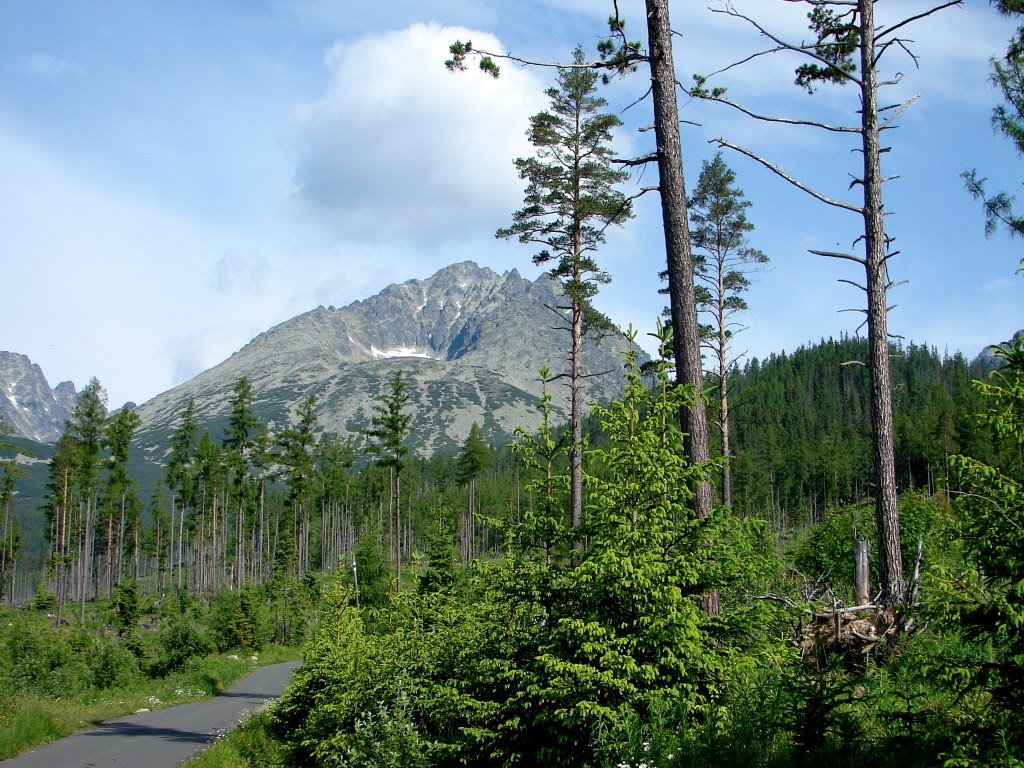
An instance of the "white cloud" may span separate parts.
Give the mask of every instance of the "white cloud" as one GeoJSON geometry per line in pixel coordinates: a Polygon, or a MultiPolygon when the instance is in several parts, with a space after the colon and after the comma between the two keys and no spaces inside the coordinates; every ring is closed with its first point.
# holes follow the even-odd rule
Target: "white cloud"
{"type": "Polygon", "coordinates": [[[529,116],[545,106],[542,86],[529,72],[507,67],[496,81],[475,70],[452,75],[443,68],[448,45],[456,39],[470,39],[479,46],[502,51],[501,43],[492,36],[462,28],[417,23],[407,29],[335,44],[326,57],[333,76],[324,97],[297,110],[293,126],[299,154],[292,195],[304,211],[336,237],[352,240],[414,242],[421,246],[463,237],[479,222],[488,222],[481,230],[489,237],[495,214],[505,217],[521,197],[522,189],[511,160],[530,151],[525,136],[529,116]]]}

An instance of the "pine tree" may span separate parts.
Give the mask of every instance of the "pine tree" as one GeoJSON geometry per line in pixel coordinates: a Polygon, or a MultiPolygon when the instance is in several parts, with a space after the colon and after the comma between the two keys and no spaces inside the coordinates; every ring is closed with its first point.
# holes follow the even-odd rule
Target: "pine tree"
{"type": "MultiPolygon", "coordinates": [[[[896,283],[890,279],[890,261],[898,252],[891,249],[893,239],[886,234],[883,192],[882,154],[890,149],[881,145],[882,132],[894,127],[893,122],[909,103],[886,105],[880,101],[880,89],[900,81],[881,79],[882,59],[890,52],[910,53],[904,36],[907,26],[939,11],[960,4],[961,0],[939,0],[931,7],[890,23],[876,20],[876,0],[798,0],[807,6],[812,37],[811,42],[789,43],[772,34],[764,25],[729,4],[718,12],[744,20],[771,40],[774,47],[760,53],[787,52],[800,54],[808,61],[795,69],[795,83],[811,93],[821,84],[851,85],[857,90],[857,125],[839,126],[820,121],[758,114],[724,98],[724,88],[706,88],[706,78],[697,76],[690,95],[721,102],[761,121],[811,127],[831,133],[846,133],[856,136],[861,166],[849,188],[859,187],[860,201],[856,204],[833,199],[799,181],[751,151],[719,137],[714,143],[742,152],[822,203],[858,214],[863,223],[863,255],[830,251],[811,251],[817,255],[853,262],[864,268],[864,283],[843,280],[863,291],[866,297],[865,320],[869,347],[868,368],[871,378],[871,410],[882,605],[900,604],[906,596],[902,567],[894,458],[893,393],[890,371],[888,319],[888,290],[896,283]]],[[[760,60],[759,53],[742,61],[760,60]]]]}
{"type": "MultiPolygon", "coordinates": [[[[1014,33],[1003,56],[992,58],[992,82],[999,89],[1004,101],[993,110],[992,122],[995,130],[1010,140],[1018,154],[1024,155],[1024,26],[1020,26],[1014,33]]],[[[985,179],[979,178],[976,169],[962,174],[969,193],[982,202],[986,220],[985,229],[986,235],[991,235],[1001,227],[1012,236],[1024,237],[1024,217],[1013,211],[1014,197],[1003,191],[989,197],[985,188],[985,179]]],[[[1024,4],[1017,0],[992,0],[992,4],[1004,15],[1019,18],[1024,16],[1024,4]]],[[[1024,259],[1021,264],[1024,269],[1024,259]]]]}
{"type": "Polygon", "coordinates": [[[746,235],[753,227],[746,217],[745,211],[750,205],[739,188],[735,187],[735,174],[724,161],[720,152],[712,160],[704,162],[700,176],[689,203],[692,245],[694,250],[698,305],[703,317],[709,321],[702,328],[703,343],[711,350],[715,366],[714,374],[718,384],[719,422],[722,455],[726,458],[722,478],[722,502],[729,507],[732,503],[730,455],[728,370],[735,362],[730,350],[731,337],[745,328],[734,317],[748,307],[742,295],[749,286],[748,272],[769,260],[766,255],[748,245],[746,235]]]}
{"type": "Polygon", "coordinates": [[[535,157],[515,160],[520,178],[528,182],[523,208],[514,213],[512,226],[497,232],[499,238],[517,237],[521,243],[542,246],[542,250],[532,258],[536,265],[554,264],[549,273],[560,281],[569,306],[551,307],[562,320],[569,311],[568,330],[571,337],[569,383],[571,395],[571,426],[573,443],[570,450],[571,521],[574,528],[582,522],[582,424],[583,392],[582,349],[584,333],[592,326],[607,323],[593,309],[590,302],[600,286],[611,279],[597,264],[593,254],[605,240],[604,232],[611,224],[623,224],[631,215],[631,202],[613,187],[628,178],[628,173],[613,167],[611,147],[612,130],[622,124],[616,115],[602,111],[607,102],[595,94],[600,74],[585,67],[584,51],[577,47],[572,67],[558,69],[558,86],[546,92],[551,101],[550,110],[533,115],[528,135],[537,153],[535,157]]]}

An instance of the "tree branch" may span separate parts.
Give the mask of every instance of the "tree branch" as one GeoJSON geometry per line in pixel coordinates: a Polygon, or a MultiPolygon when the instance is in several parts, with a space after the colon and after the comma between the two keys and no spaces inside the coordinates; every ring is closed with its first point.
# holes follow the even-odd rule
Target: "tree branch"
{"type": "Polygon", "coordinates": [[[702,95],[695,91],[687,93],[694,98],[720,103],[731,107],[759,121],[814,127],[833,132],[846,133],[858,133],[862,130],[856,127],[842,126],[835,126],[817,121],[777,116],[763,115],[752,111],[738,103],[709,93],[702,95]]]}
{"type": "Polygon", "coordinates": [[[921,96],[920,92],[916,92],[916,93],[897,107],[895,112],[890,116],[879,126],[879,130],[885,129],[904,111],[915,101],[921,96]]]}
{"type": "Polygon", "coordinates": [[[710,140],[720,147],[727,147],[747,156],[763,165],[781,178],[818,200],[832,206],[863,215],[863,208],[851,204],[829,198],[809,187],[783,171],[773,164],[743,147],[734,144],[722,138],[710,140]]]}
{"type": "Polygon", "coordinates": [[[831,258],[849,260],[864,266],[866,265],[866,260],[860,257],[850,254],[828,251],[822,251],[810,249],[809,252],[815,255],[831,258]]]}
{"type": "Polygon", "coordinates": [[[952,6],[958,5],[962,5],[963,0],[950,0],[935,6],[930,9],[910,17],[908,17],[888,28],[875,33],[875,38],[876,45],[880,43],[882,38],[909,24],[952,6]]]}
{"type": "Polygon", "coordinates": [[[851,73],[843,71],[834,64],[805,46],[798,46],[787,42],[775,36],[761,25],[749,17],[740,13],[730,6],[723,9],[710,9],[714,13],[719,13],[743,19],[753,26],[765,37],[773,42],[782,49],[789,50],[807,56],[841,77],[860,86],[862,81],[851,73]]]}

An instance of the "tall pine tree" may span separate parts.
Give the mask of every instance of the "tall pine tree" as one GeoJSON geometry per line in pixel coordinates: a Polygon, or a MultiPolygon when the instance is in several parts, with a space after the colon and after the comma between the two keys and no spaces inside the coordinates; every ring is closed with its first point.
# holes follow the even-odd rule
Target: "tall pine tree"
{"type": "Polygon", "coordinates": [[[527,182],[523,208],[513,214],[513,226],[497,231],[497,237],[517,237],[521,243],[541,246],[541,250],[533,258],[535,265],[553,264],[549,273],[560,281],[568,305],[552,307],[562,321],[568,311],[567,329],[570,334],[569,374],[572,442],[570,457],[571,523],[575,529],[582,522],[582,483],[583,337],[589,327],[607,322],[590,307],[599,285],[611,280],[593,257],[598,247],[605,242],[604,231],[612,224],[623,224],[631,215],[631,202],[613,188],[629,175],[613,166],[611,148],[612,130],[622,124],[616,115],[603,111],[607,101],[596,95],[599,73],[586,67],[583,50],[577,47],[573,57],[573,67],[558,68],[558,86],[546,92],[551,101],[550,109],[532,116],[528,134],[537,156],[515,160],[520,177],[527,182]]]}
{"type": "Polygon", "coordinates": [[[748,245],[746,234],[754,229],[744,213],[750,205],[739,188],[735,186],[735,175],[718,152],[712,161],[705,161],[689,203],[692,245],[694,250],[697,298],[702,317],[707,321],[702,327],[703,344],[711,351],[718,388],[719,422],[722,455],[726,458],[722,479],[722,502],[728,506],[732,503],[730,455],[728,371],[735,361],[730,348],[732,337],[745,327],[735,319],[737,314],[748,308],[743,296],[750,284],[747,274],[769,258],[762,252],[748,245]]]}

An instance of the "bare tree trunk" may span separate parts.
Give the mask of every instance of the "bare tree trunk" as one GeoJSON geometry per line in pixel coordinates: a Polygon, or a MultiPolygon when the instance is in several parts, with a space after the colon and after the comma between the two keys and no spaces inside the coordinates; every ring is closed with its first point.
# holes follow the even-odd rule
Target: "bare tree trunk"
{"type": "MultiPolygon", "coordinates": [[[[689,234],[676,87],[668,0],[646,0],[649,54],[663,224],[666,239],[667,269],[673,334],[672,338],[677,382],[691,386],[698,397],[690,409],[680,414],[681,426],[685,434],[685,449],[692,464],[709,461],[707,414],[701,394],[703,386],[702,369],[698,330],[693,262],[689,234]]],[[[702,481],[694,490],[693,508],[699,517],[706,517],[711,513],[713,500],[710,484],[702,481]]],[[[702,604],[709,616],[721,613],[718,591],[711,591],[702,598],[702,604]]]]}
{"type": "Polygon", "coordinates": [[[396,568],[397,574],[396,589],[396,593],[401,591],[401,576],[402,560],[401,529],[401,472],[400,468],[396,472],[396,498],[395,502],[396,516],[396,568]]]}
{"type": "Polygon", "coordinates": [[[887,297],[888,281],[886,261],[887,244],[884,230],[877,94],[877,75],[875,57],[873,0],[859,0],[858,4],[861,17],[862,131],[864,170],[864,205],[869,353],[876,494],[876,521],[879,543],[879,570],[883,605],[902,602],[905,590],[902,563],[894,460],[892,400],[887,322],[887,297]]]}
{"type": "Polygon", "coordinates": [[[58,576],[57,583],[57,625],[60,626],[62,618],[63,607],[67,597],[67,583],[66,562],[69,543],[67,533],[67,513],[69,501],[68,493],[69,483],[69,470],[65,467],[62,490],[60,517],[59,544],[58,576]]]}
{"type": "Polygon", "coordinates": [[[870,599],[870,540],[854,539],[854,573],[855,601],[857,605],[866,605],[870,599]]]}
{"type": "Polygon", "coordinates": [[[183,576],[183,569],[182,571],[184,548],[183,544],[184,530],[184,505],[179,511],[179,525],[177,547],[177,586],[179,593],[182,588],[183,584],[182,580],[183,576]]]}
{"type": "MultiPolygon", "coordinates": [[[[673,347],[677,382],[692,386],[697,394],[702,391],[703,381],[697,318],[693,263],[688,225],[674,64],[668,0],[646,0],[650,62],[660,190],[667,256],[667,270],[673,333],[673,347]]],[[[707,416],[703,400],[697,400],[690,409],[681,414],[681,426],[686,435],[685,449],[692,463],[701,463],[709,460],[707,416]]],[[[694,510],[702,517],[710,514],[713,502],[709,483],[702,483],[695,489],[694,510]]]]}
{"type": "MultiPolygon", "coordinates": [[[[732,503],[731,480],[731,452],[729,422],[728,377],[728,361],[727,357],[728,343],[728,338],[724,308],[724,301],[720,299],[718,321],[719,365],[720,427],[722,444],[721,449],[724,460],[722,479],[722,503],[727,507],[731,507],[732,503]]],[[[719,296],[724,298],[725,292],[724,278],[720,267],[719,272],[719,296]]]]}
{"type": "MultiPolygon", "coordinates": [[[[582,360],[583,307],[574,299],[572,303],[571,347],[570,362],[571,418],[570,479],[571,525],[574,530],[582,525],[583,504],[582,495],[582,376],[582,360]]],[[[581,548],[582,542],[577,540],[574,535],[573,544],[574,548],[581,548]]]]}
{"type": "Polygon", "coordinates": [[[85,626],[85,606],[88,577],[88,571],[90,564],[91,555],[89,543],[90,537],[90,531],[92,523],[91,518],[91,497],[86,500],[85,513],[85,523],[83,535],[81,565],[80,600],[80,625],[85,626]]]}
{"type": "Polygon", "coordinates": [[[105,597],[110,598],[112,593],[113,563],[113,515],[108,513],[106,540],[105,567],[105,597]]]}
{"type": "Polygon", "coordinates": [[[168,574],[169,578],[168,583],[170,587],[174,587],[175,573],[174,575],[175,552],[175,496],[172,489],[171,498],[171,507],[169,531],[169,546],[168,550],[169,572],[168,574]]]}
{"type": "Polygon", "coordinates": [[[123,571],[123,557],[125,524],[125,516],[126,498],[124,493],[122,493],[120,503],[119,525],[118,532],[118,545],[116,558],[115,585],[120,585],[123,571]]]}

